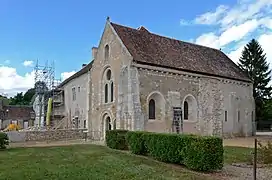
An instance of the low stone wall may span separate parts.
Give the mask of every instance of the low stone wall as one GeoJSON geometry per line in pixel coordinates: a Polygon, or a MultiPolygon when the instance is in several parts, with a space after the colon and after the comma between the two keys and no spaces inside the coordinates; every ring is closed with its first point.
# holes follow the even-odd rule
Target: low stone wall
{"type": "Polygon", "coordinates": [[[84,136],[84,131],[87,129],[65,129],[61,130],[57,130],[39,131],[27,131],[26,134],[26,138],[25,136],[26,141],[52,141],[65,140],[69,140],[82,139],[86,136],[84,136]]]}
{"type": "Polygon", "coordinates": [[[12,131],[7,133],[11,142],[17,142],[36,141],[52,141],[67,140],[71,140],[84,139],[85,137],[85,133],[83,132],[87,130],[85,129],[64,129],[62,130],[54,130],[34,131],[12,131]]]}

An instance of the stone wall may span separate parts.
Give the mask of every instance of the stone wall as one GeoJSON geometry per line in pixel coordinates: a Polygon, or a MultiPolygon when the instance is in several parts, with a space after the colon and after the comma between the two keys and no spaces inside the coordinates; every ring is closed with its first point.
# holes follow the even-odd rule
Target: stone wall
{"type": "MultiPolygon", "coordinates": [[[[119,99],[118,94],[119,92],[125,98],[128,91],[128,82],[123,82],[125,90],[124,91],[120,90],[120,82],[125,80],[120,79],[121,71],[122,67],[124,70],[129,64],[132,60],[132,58],[121,41],[112,27],[109,22],[106,22],[105,27],[96,52],[95,57],[91,71],[90,83],[89,108],[89,127],[90,131],[101,132],[100,136],[103,140],[105,133],[105,120],[108,116],[111,121],[111,127],[113,127],[113,123],[116,118],[116,128],[129,128],[130,125],[129,122],[122,123],[118,120],[123,118],[122,116],[130,116],[129,114],[117,113],[122,109],[127,108],[127,106],[123,106],[118,102],[123,98],[119,99]],[[111,70],[113,86],[113,94],[114,92],[113,102],[104,103],[105,85],[104,81],[105,73],[109,70],[111,70]],[[105,58],[105,48],[108,44],[109,50],[109,54],[108,58],[105,58]]],[[[122,73],[128,75],[128,70],[122,73]]],[[[123,99],[125,103],[126,99],[123,99]]]]}
{"type": "MultiPolygon", "coordinates": [[[[189,104],[189,109],[194,115],[190,117],[190,112],[189,113],[189,119],[183,121],[183,132],[200,134],[205,135],[224,135],[228,134],[232,136],[250,136],[252,133],[252,123],[251,112],[255,110],[252,91],[252,85],[248,83],[220,78],[201,75],[168,69],[144,65],[134,64],[133,66],[138,68],[138,83],[132,84],[136,86],[139,84],[139,88],[141,105],[141,109],[133,109],[144,114],[144,125],[146,130],[166,132],[171,132],[171,126],[173,118],[173,112],[172,107],[183,107],[185,99],[189,104]],[[148,120],[148,101],[150,96],[153,96],[153,99],[164,99],[166,103],[157,103],[158,106],[165,106],[160,108],[165,110],[163,119],[148,120]],[[225,110],[227,113],[227,118],[225,121],[225,110]],[[153,127],[149,129],[150,125],[153,127]],[[160,129],[153,129],[157,127],[160,129]],[[196,106],[195,108],[190,106],[196,106]]],[[[156,117],[160,117],[162,115],[156,113],[156,117]]],[[[136,120],[136,117],[131,118],[136,120]]]]}
{"type": "Polygon", "coordinates": [[[12,131],[7,133],[11,142],[17,142],[36,141],[54,141],[69,140],[73,140],[84,139],[85,135],[84,136],[84,132],[86,129],[65,129],[61,130],[57,130],[39,131],[12,131]]]}

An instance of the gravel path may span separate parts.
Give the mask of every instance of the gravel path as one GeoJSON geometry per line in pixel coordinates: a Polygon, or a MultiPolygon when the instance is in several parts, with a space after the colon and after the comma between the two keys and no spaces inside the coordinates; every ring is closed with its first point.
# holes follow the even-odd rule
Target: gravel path
{"type": "MultiPolygon", "coordinates": [[[[223,174],[226,176],[228,176],[228,179],[233,180],[253,180],[253,168],[246,167],[239,167],[231,165],[225,165],[225,167],[223,169],[223,174]]],[[[272,180],[272,168],[270,167],[265,167],[261,168],[257,168],[257,180],[272,180]]]]}

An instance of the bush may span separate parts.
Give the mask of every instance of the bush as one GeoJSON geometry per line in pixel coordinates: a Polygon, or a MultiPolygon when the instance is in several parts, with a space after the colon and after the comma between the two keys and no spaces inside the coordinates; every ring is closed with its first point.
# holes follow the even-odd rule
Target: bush
{"type": "Polygon", "coordinates": [[[205,137],[194,135],[187,135],[159,133],[135,132],[127,132],[127,140],[129,145],[129,149],[135,154],[147,155],[147,154],[156,159],[165,162],[178,164],[182,164],[189,168],[194,170],[205,171],[209,171],[223,168],[223,142],[221,138],[213,137],[205,137]]]}
{"type": "Polygon", "coordinates": [[[0,132],[0,149],[6,149],[6,146],[9,145],[9,141],[8,136],[6,133],[0,132]]]}
{"type": "Polygon", "coordinates": [[[269,140],[266,144],[264,143],[258,142],[257,157],[257,162],[263,164],[272,164],[272,144],[269,140]]]}
{"type": "Polygon", "coordinates": [[[196,137],[196,136],[191,138],[191,141],[186,148],[186,151],[184,155],[184,165],[189,168],[193,170],[204,171],[210,171],[220,169],[222,169],[224,160],[223,154],[224,154],[223,144],[223,140],[221,138],[215,137],[200,137],[202,136],[196,137]]]}
{"type": "Polygon", "coordinates": [[[106,142],[107,146],[113,149],[126,150],[128,149],[128,146],[126,140],[126,135],[128,131],[126,130],[110,130],[106,131],[106,142]]]}
{"type": "Polygon", "coordinates": [[[181,135],[175,134],[171,134],[153,133],[149,133],[151,134],[146,134],[144,137],[146,144],[147,150],[150,156],[154,157],[156,159],[165,162],[181,164],[182,160],[182,153],[183,149],[186,145],[184,140],[181,135]]]}
{"type": "Polygon", "coordinates": [[[128,132],[126,137],[129,148],[130,151],[135,154],[142,155],[146,155],[147,151],[145,144],[144,137],[144,135],[148,133],[149,132],[135,131],[130,131],[128,132]]]}

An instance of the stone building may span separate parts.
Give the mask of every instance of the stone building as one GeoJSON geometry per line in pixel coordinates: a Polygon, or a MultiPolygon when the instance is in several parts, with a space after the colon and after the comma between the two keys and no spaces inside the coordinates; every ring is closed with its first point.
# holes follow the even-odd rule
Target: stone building
{"type": "MultiPolygon", "coordinates": [[[[89,64],[90,68],[84,82],[88,84],[86,96],[88,100],[86,107],[88,111],[88,128],[91,135],[103,139],[107,129],[115,129],[142,130],[158,132],[190,133],[206,135],[234,136],[241,135],[250,136],[253,131],[252,124],[254,120],[255,107],[253,97],[253,87],[250,80],[222,51],[154,34],[144,27],[132,28],[116,24],[107,19],[101,39],[98,46],[92,48],[93,61],[89,64]]],[[[72,91],[70,86],[68,91],[72,91]]]]}
{"type": "Polygon", "coordinates": [[[79,128],[87,128],[88,113],[88,104],[89,104],[88,100],[89,88],[90,70],[92,63],[87,64],[89,65],[83,64],[81,69],[77,72],[65,80],[59,85],[57,89],[54,90],[53,107],[54,122],[59,122],[60,124],[55,123],[54,125],[69,129],[72,128],[78,129],[79,128]]]}
{"type": "Polygon", "coordinates": [[[28,128],[29,126],[33,126],[34,120],[34,112],[31,106],[10,105],[6,105],[2,103],[4,102],[0,100],[0,129],[4,129],[10,124],[15,124],[19,125],[20,128],[28,128]]]}

